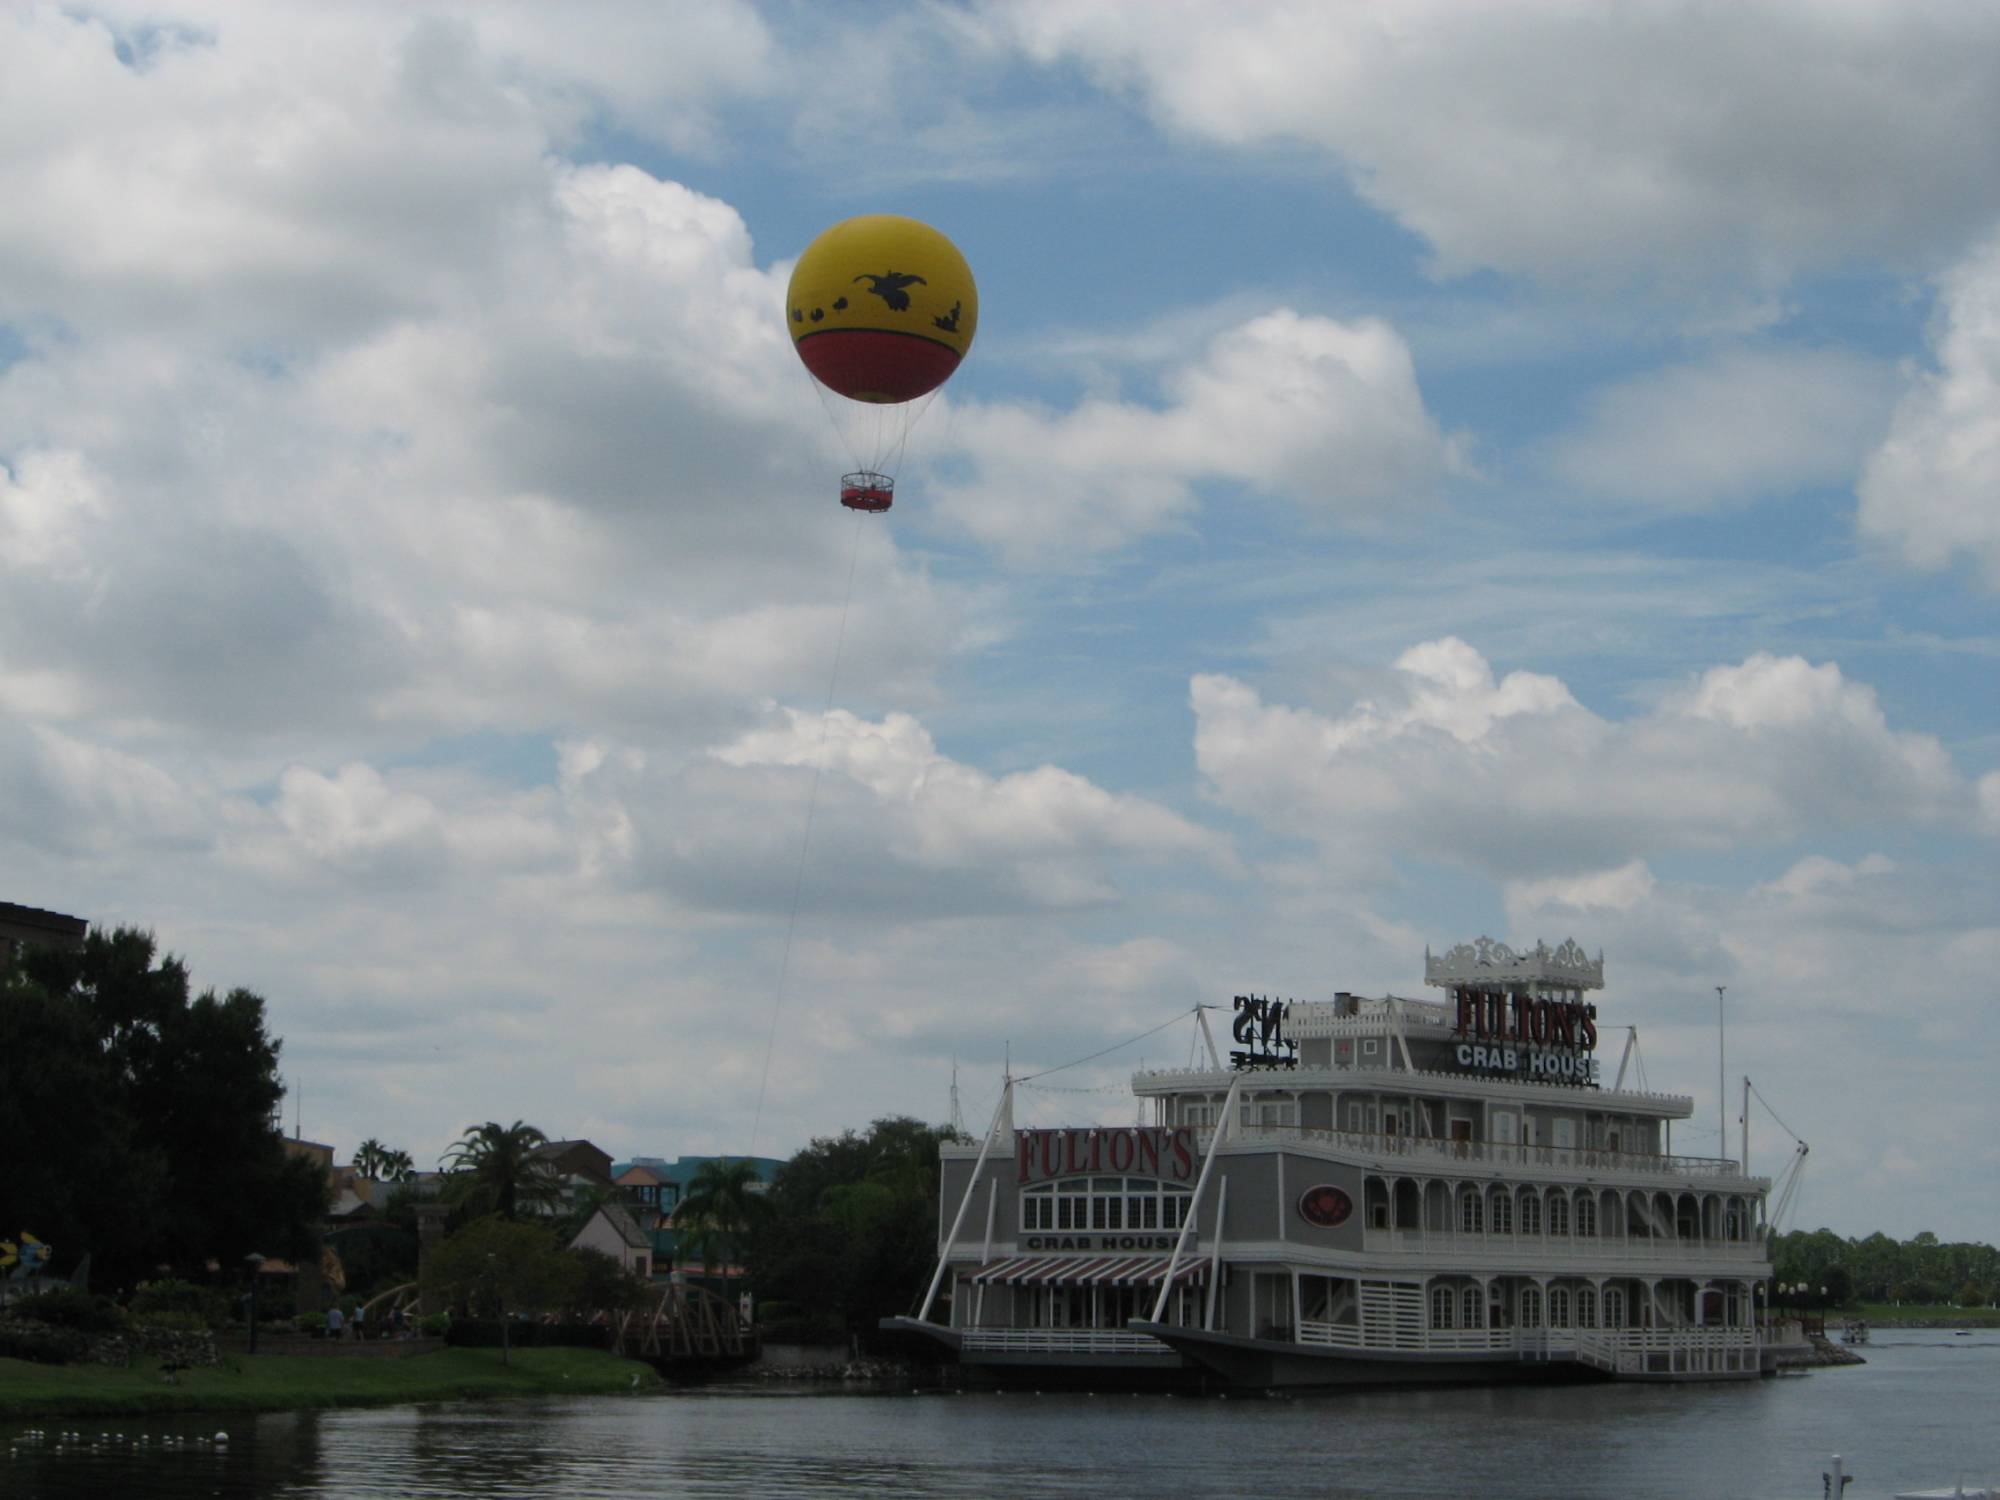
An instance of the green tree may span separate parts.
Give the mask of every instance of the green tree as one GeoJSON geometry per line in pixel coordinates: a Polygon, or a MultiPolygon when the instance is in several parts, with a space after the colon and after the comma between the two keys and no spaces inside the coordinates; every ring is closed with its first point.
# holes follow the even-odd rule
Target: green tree
{"type": "MultiPolygon", "coordinates": [[[[276,1072],[281,1043],[266,1032],[264,1000],[243,988],[189,999],[188,971],[172,956],[159,960],[152,935],[132,929],[89,933],[80,951],[32,947],[19,957],[5,985],[0,1034],[23,1027],[48,1046],[0,1049],[24,1075],[28,1066],[78,1089],[60,1109],[39,1110],[7,1144],[8,1158],[35,1157],[43,1174],[66,1174],[85,1191],[104,1199],[112,1220],[94,1208],[69,1218],[87,1236],[66,1248],[93,1253],[93,1267],[114,1284],[130,1284],[163,1264],[198,1272],[209,1259],[234,1267],[251,1251],[296,1259],[315,1252],[317,1226],[327,1204],[327,1176],[313,1160],[288,1153],[275,1120],[283,1089],[276,1072]],[[131,1183],[135,1162],[151,1172],[150,1186],[131,1183]],[[100,1149],[122,1139],[107,1161],[100,1149]]],[[[46,1094],[48,1080],[8,1077],[0,1093],[32,1099],[46,1094]]],[[[23,1198],[22,1208],[37,1213],[36,1199],[23,1198]]]]}
{"type": "Polygon", "coordinates": [[[377,1139],[370,1137],[356,1149],[352,1163],[353,1170],[363,1178],[373,1181],[408,1182],[414,1175],[413,1159],[407,1152],[386,1146],[377,1139]]]}
{"type": "Polygon", "coordinates": [[[587,1318],[600,1312],[609,1314],[639,1308],[650,1300],[653,1292],[646,1282],[623,1267],[615,1257],[590,1247],[573,1247],[562,1252],[571,1265],[565,1285],[562,1310],[571,1318],[587,1318]]]}
{"type": "Polygon", "coordinates": [[[382,1180],[387,1150],[378,1139],[371,1137],[363,1142],[356,1150],[352,1162],[353,1170],[360,1176],[369,1180],[382,1180]]]}
{"type": "Polygon", "coordinates": [[[741,1255],[750,1231],[765,1218],[766,1208],[756,1165],[748,1160],[717,1159],[705,1162],[697,1171],[672,1220],[683,1246],[694,1249],[706,1273],[726,1263],[729,1257],[741,1255]]]}
{"type": "Polygon", "coordinates": [[[156,1215],[167,1163],[160,1148],[143,1137],[128,1111],[128,1099],[87,1007],[71,994],[51,993],[13,966],[0,973],[0,1201],[7,1215],[0,1237],[25,1229],[53,1247],[57,1269],[66,1271],[83,1254],[93,1252],[100,1271],[109,1270],[114,1251],[156,1215]]]}
{"type": "Polygon", "coordinates": [[[492,1213],[512,1222],[524,1211],[545,1212],[559,1205],[563,1184],[554,1166],[535,1152],[548,1141],[541,1130],[518,1120],[508,1127],[493,1121],[468,1128],[444,1158],[443,1165],[452,1178],[447,1192],[454,1203],[473,1215],[492,1213]]]}
{"type": "Polygon", "coordinates": [[[938,1147],[951,1133],[905,1116],[876,1120],[864,1135],[853,1131],[815,1140],[781,1168],[768,1196],[769,1216],[752,1237],[749,1265],[759,1297],[796,1306],[809,1320],[829,1316],[849,1331],[872,1336],[881,1317],[913,1311],[935,1265],[939,1183],[938,1147]]]}
{"type": "Polygon", "coordinates": [[[577,1272],[558,1247],[546,1224],[510,1222],[494,1214],[471,1221],[440,1243],[425,1258],[420,1278],[423,1288],[464,1304],[477,1315],[499,1319],[503,1332],[503,1363],[510,1362],[509,1320],[514,1314],[543,1312],[564,1305],[577,1272]]]}

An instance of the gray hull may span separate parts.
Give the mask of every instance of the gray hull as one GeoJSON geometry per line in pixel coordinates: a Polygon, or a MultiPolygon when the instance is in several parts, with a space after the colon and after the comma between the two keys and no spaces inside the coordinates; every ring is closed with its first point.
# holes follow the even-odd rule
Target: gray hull
{"type": "Polygon", "coordinates": [[[1290,1343],[1135,1321],[1132,1331],[1150,1334],[1175,1348],[1190,1362],[1212,1371],[1232,1385],[1265,1389],[1310,1388],[1377,1388],[1405,1386],[1569,1382],[1593,1381],[1607,1378],[1594,1368],[1569,1359],[1524,1360],[1516,1356],[1496,1357],[1322,1349],[1290,1343]]]}

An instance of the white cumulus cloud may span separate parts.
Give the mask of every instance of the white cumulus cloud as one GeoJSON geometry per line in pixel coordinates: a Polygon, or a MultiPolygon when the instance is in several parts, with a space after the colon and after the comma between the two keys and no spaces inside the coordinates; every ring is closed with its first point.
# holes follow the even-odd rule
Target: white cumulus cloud
{"type": "Polygon", "coordinates": [[[1407,651],[1374,691],[1333,712],[1263,702],[1256,690],[1233,678],[1205,674],[1192,680],[1198,762],[1218,801],[1272,829],[1336,848],[1350,845],[1469,864],[1498,878],[1532,880],[1614,868],[1654,851],[1727,848],[1787,840],[1833,826],[1935,825],[1970,811],[1971,791],[1935,738],[1890,727],[1870,687],[1847,680],[1836,665],[1762,655],[1713,669],[1635,718],[1609,721],[1586,709],[1555,679],[1517,672],[1496,680],[1486,660],[1465,642],[1444,638],[1407,651]]]}
{"type": "Polygon", "coordinates": [[[1460,462],[1454,446],[1425,409],[1408,347],[1390,326],[1372,318],[1344,322],[1280,308],[1217,334],[1199,355],[1162,374],[1163,405],[1095,396],[1062,413],[1020,404],[971,404],[953,412],[954,442],[971,474],[936,484],[938,509],[948,522],[1016,557],[1049,560],[1112,547],[1191,518],[1203,482],[1230,481],[1295,507],[1309,517],[1362,526],[1393,524],[1394,513],[1433,505],[1441,478],[1460,462]]]}
{"type": "Polygon", "coordinates": [[[1338,6],[1288,0],[1220,7],[1194,0],[1134,6],[1103,0],[1007,1],[982,11],[989,31],[1041,62],[1077,61],[1106,88],[1135,99],[1168,130],[1235,146],[1290,139],[1322,148],[1344,163],[1359,193],[1426,239],[1447,272],[1488,267],[1540,277],[1648,275],[1698,279],[1718,266],[1760,280],[1861,257],[1932,254],[2000,210],[2000,95],[1990,84],[2000,60],[2000,12],[1945,4],[1794,4],[1723,8],[1648,3],[1597,9],[1556,2],[1471,7],[1451,0],[1407,0],[1392,7],[1338,6]]]}
{"type": "Polygon", "coordinates": [[[1936,570],[1962,558],[1976,566],[1991,588],[2000,589],[2000,236],[1943,277],[1935,335],[1936,367],[1917,373],[1896,412],[1890,433],[1868,461],[1859,486],[1861,530],[1900,549],[1913,565],[1936,570]]]}

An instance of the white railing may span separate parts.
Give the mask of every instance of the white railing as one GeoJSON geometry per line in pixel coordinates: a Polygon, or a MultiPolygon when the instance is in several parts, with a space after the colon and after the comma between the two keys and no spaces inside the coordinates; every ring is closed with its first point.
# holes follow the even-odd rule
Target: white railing
{"type": "MultiPolygon", "coordinates": [[[[1534,1097],[1534,1102],[1543,1102],[1555,1094],[1567,1105],[1587,1104],[1600,1109],[1614,1109],[1617,1101],[1648,1101],[1668,1117],[1683,1118],[1692,1114],[1693,1097],[1636,1089],[1586,1088],[1575,1083],[1419,1069],[1388,1068],[1300,1068],[1258,1073],[1252,1082],[1258,1087],[1275,1088],[1313,1087],[1380,1088],[1379,1079],[1389,1078],[1398,1089],[1435,1087],[1441,1096],[1465,1097],[1469,1094],[1505,1098],[1534,1097]]],[[[1136,1071],[1131,1077],[1134,1091],[1143,1094],[1189,1091],[1223,1092],[1236,1075],[1228,1069],[1164,1069],[1136,1071]]],[[[1378,1027],[1376,1035],[1388,1034],[1378,1027]]]]}
{"type": "Polygon", "coordinates": [[[1173,1351],[1158,1339],[1150,1335],[1121,1330],[1094,1329],[980,1329],[964,1329],[961,1338],[961,1350],[971,1352],[1051,1353],[1102,1355],[1171,1355],[1173,1351]]]}
{"type": "MultiPolygon", "coordinates": [[[[1451,1168],[1533,1168],[1576,1176],[1611,1174],[1675,1178],[1736,1178],[1752,1184],[1769,1180],[1744,1177],[1736,1160],[1481,1141],[1456,1141],[1416,1135],[1348,1131],[1289,1125],[1245,1125],[1232,1132],[1231,1142],[1320,1146],[1374,1159],[1451,1168]]],[[[1201,1150],[1206,1150],[1213,1130],[1198,1130],[1201,1150]]]]}
{"type": "Polygon", "coordinates": [[[1722,1242],[1640,1237],[1518,1234],[1366,1229],[1363,1238],[1363,1253],[1380,1253],[1431,1260],[1467,1259],[1486,1267],[1504,1261],[1509,1271],[1519,1271],[1546,1262],[1564,1274],[1574,1274],[1579,1266],[1602,1262],[1669,1262],[1691,1266],[1719,1262],[1761,1267],[1768,1259],[1766,1247],[1758,1240],[1722,1242]]]}
{"type": "Polygon", "coordinates": [[[1730,1354],[1754,1356],[1758,1346],[1754,1327],[1713,1327],[1649,1329],[1413,1329],[1366,1339],[1360,1325],[1306,1320],[1299,1324],[1294,1338],[1301,1345],[1400,1352],[1514,1355],[1524,1359],[1577,1358],[1604,1368],[1638,1372],[1648,1368],[1648,1355],[1665,1361],[1669,1369],[1686,1370],[1691,1359],[1698,1368],[1735,1368],[1697,1357],[1730,1354]]]}

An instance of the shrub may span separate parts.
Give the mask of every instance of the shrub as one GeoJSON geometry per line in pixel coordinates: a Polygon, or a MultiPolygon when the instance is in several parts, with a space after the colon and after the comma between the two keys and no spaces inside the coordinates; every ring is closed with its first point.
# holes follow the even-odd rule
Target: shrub
{"type": "Polygon", "coordinates": [[[427,1337],[443,1337],[448,1334],[451,1326],[451,1318],[449,1312],[439,1312],[423,1316],[417,1323],[418,1332],[427,1337]]]}
{"type": "Polygon", "coordinates": [[[86,1357],[92,1336],[79,1329],[41,1322],[8,1320],[0,1322],[0,1356],[53,1365],[66,1364],[86,1357]]]}
{"type": "Polygon", "coordinates": [[[50,1326],[75,1329],[88,1333],[113,1333],[122,1331],[126,1320],[121,1310],[110,1299],[93,1295],[77,1287],[61,1286],[32,1295],[14,1304],[14,1316],[50,1326]]]}
{"type": "Polygon", "coordinates": [[[298,1332],[310,1335],[323,1331],[325,1326],[325,1314],[302,1312],[291,1318],[292,1325],[298,1332]]]}
{"type": "Polygon", "coordinates": [[[136,1316],[170,1312],[191,1314],[199,1318],[204,1327],[219,1327],[228,1321],[230,1301],[224,1294],[180,1279],[167,1278],[139,1285],[133,1296],[130,1309],[136,1316]]]}
{"type": "Polygon", "coordinates": [[[133,1314],[132,1321],[134,1329],[176,1333],[200,1333],[210,1331],[211,1326],[208,1320],[199,1313],[168,1309],[133,1314]]]}

